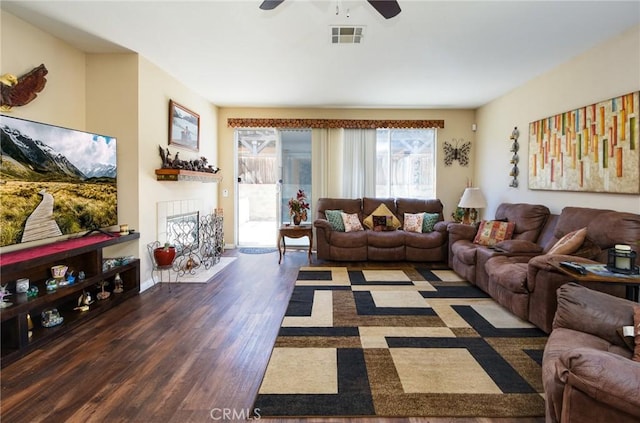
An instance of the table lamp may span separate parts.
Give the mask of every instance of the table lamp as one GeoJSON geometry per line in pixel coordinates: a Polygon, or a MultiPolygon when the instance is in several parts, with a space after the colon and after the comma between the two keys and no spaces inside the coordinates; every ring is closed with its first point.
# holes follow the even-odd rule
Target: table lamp
{"type": "Polygon", "coordinates": [[[463,223],[468,224],[475,224],[478,217],[477,209],[486,207],[487,205],[485,198],[479,188],[468,187],[466,188],[460,201],[458,207],[466,209],[463,219],[463,223]]]}

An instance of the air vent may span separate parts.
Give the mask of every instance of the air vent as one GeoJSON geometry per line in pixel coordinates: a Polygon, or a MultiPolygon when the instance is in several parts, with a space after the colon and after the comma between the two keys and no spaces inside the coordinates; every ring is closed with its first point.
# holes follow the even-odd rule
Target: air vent
{"type": "Polygon", "coordinates": [[[358,44],[362,42],[363,38],[364,26],[331,26],[331,39],[333,44],[358,44]]]}

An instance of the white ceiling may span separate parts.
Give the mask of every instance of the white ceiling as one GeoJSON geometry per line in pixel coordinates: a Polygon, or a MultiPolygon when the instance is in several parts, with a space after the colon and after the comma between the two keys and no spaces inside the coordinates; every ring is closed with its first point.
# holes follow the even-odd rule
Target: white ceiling
{"type": "Polygon", "coordinates": [[[272,12],[259,9],[261,0],[209,1],[3,1],[0,7],[87,52],[137,52],[213,103],[222,106],[426,108],[477,108],[640,22],[640,1],[435,1],[399,0],[402,11],[397,17],[385,21],[365,0],[316,1],[287,0],[272,12]],[[334,45],[330,43],[330,25],[365,25],[364,42],[352,45],[334,45]]]}

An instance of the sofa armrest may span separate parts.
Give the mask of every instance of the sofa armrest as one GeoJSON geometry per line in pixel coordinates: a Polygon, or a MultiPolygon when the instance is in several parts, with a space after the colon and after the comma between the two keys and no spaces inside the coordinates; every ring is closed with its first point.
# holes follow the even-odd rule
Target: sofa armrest
{"type": "Polygon", "coordinates": [[[448,224],[451,222],[442,221],[438,221],[434,226],[434,231],[441,232],[447,232],[448,230],[448,224]]]}
{"type": "Polygon", "coordinates": [[[450,223],[446,226],[449,233],[449,241],[450,245],[454,243],[459,240],[465,240],[472,241],[477,233],[477,227],[472,225],[468,225],[460,223],[450,223]]]}
{"type": "MultiPolygon", "coordinates": [[[[323,240],[327,243],[330,243],[332,233],[335,231],[329,221],[325,219],[316,219],[313,224],[316,229],[316,237],[319,241],[317,242],[323,242],[319,240],[323,240]]],[[[319,245],[318,248],[322,248],[319,245]]]]}
{"type": "Polygon", "coordinates": [[[553,328],[563,327],[590,334],[606,340],[610,343],[624,347],[626,345],[616,331],[623,326],[633,326],[634,302],[596,291],[573,282],[562,285],[557,291],[558,304],[553,323],[553,328]]]}
{"type": "Polygon", "coordinates": [[[560,356],[556,366],[558,376],[562,382],[575,388],[584,393],[596,401],[617,409],[636,417],[640,418],[640,363],[613,353],[586,347],[568,350],[560,356]]]}
{"type": "Polygon", "coordinates": [[[324,219],[316,219],[314,222],[314,227],[319,228],[320,228],[331,231],[333,228],[328,220],[324,219]]]}

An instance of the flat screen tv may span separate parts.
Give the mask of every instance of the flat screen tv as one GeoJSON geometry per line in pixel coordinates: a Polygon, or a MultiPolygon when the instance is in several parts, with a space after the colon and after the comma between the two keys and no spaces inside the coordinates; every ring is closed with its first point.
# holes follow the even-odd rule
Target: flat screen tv
{"type": "Polygon", "coordinates": [[[116,138],[27,120],[0,114],[0,248],[50,238],[63,238],[75,234],[88,233],[117,225],[117,171],[116,138]]]}

